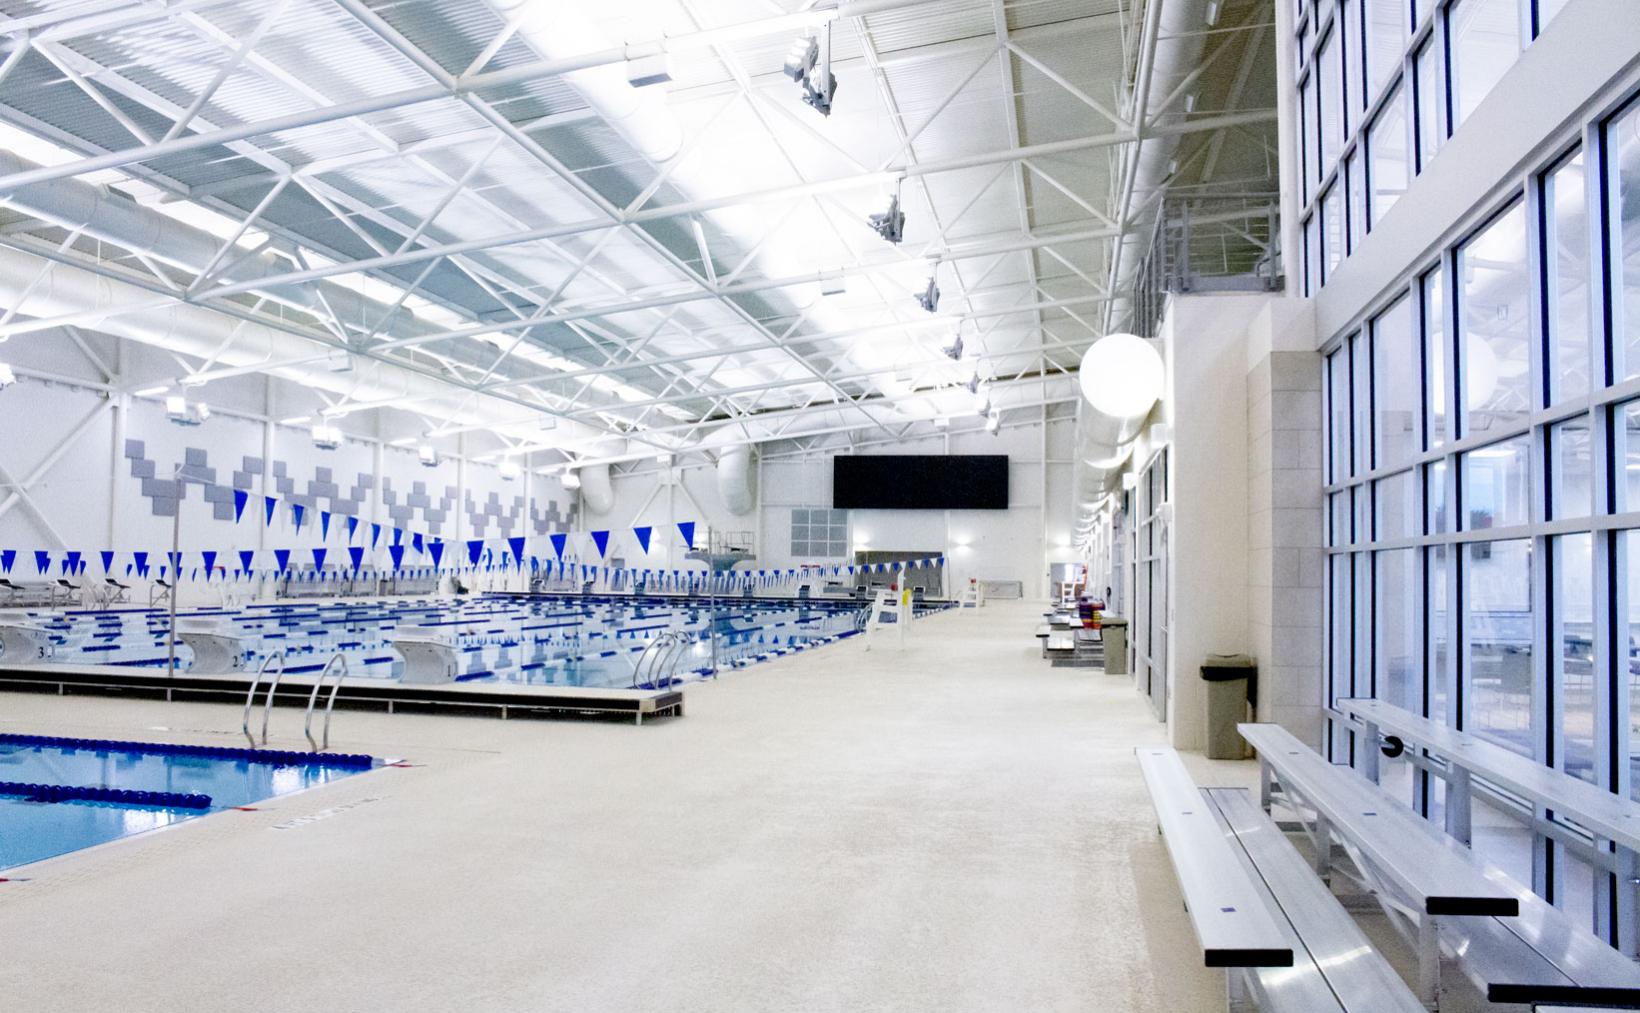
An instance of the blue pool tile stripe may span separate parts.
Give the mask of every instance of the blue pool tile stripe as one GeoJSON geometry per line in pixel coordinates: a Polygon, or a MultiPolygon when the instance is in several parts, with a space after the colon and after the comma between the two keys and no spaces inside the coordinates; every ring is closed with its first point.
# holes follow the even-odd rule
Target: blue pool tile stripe
{"type": "Polygon", "coordinates": [[[368,768],[374,765],[374,758],[365,754],[313,753],[295,751],[140,742],[0,733],[0,745],[121,752],[158,755],[180,755],[239,760],[280,766],[310,766],[368,768]]]}
{"type": "Polygon", "coordinates": [[[165,808],[202,810],[210,807],[212,798],[205,794],[121,789],[96,786],[55,785],[0,781],[0,795],[25,797],[29,801],[47,803],[86,801],[165,808]]]}

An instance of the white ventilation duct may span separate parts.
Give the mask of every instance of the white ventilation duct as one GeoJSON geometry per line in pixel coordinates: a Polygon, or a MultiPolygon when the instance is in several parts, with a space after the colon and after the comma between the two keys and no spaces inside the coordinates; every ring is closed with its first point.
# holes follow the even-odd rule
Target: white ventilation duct
{"type": "MultiPolygon", "coordinates": [[[[1207,37],[1209,0],[1149,0],[1156,12],[1155,54],[1147,77],[1135,83],[1147,91],[1146,118],[1153,127],[1175,125],[1187,117],[1185,98],[1182,94],[1164,109],[1159,107],[1200,67],[1207,37]]],[[[1119,243],[1109,319],[1116,328],[1125,327],[1132,308],[1131,290],[1153,234],[1152,224],[1159,205],[1152,207],[1150,201],[1170,181],[1169,165],[1179,149],[1179,135],[1152,135],[1129,150],[1135,159],[1131,187],[1125,188],[1121,213],[1128,221],[1128,230],[1119,243]],[[1143,202],[1136,212],[1134,201],[1143,202]]]]}
{"type": "Polygon", "coordinates": [[[628,452],[628,443],[624,440],[605,440],[591,448],[585,456],[603,459],[599,463],[586,465],[578,468],[576,473],[580,480],[580,494],[582,507],[591,514],[604,515],[610,513],[615,505],[615,495],[612,483],[609,459],[619,459],[628,452]]]}
{"type": "Polygon", "coordinates": [[[1132,453],[1134,443],[1144,428],[1165,386],[1165,366],[1153,343],[1127,334],[1112,334],[1100,339],[1085,353],[1079,371],[1079,384],[1085,396],[1078,401],[1075,445],[1074,482],[1075,508],[1080,525],[1084,527],[1111,488],[1117,475],[1132,453]]]}
{"type": "Polygon", "coordinates": [[[726,449],[719,456],[716,468],[717,484],[721,500],[730,513],[736,516],[742,516],[751,512],[756,504],[756,494],[753,464],[753,451],[751,445],[741,445],[726,449]]]}

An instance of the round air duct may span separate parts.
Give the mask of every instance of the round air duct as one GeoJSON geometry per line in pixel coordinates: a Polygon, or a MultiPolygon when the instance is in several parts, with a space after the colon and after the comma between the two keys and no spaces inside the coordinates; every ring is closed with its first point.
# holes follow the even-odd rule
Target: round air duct
{"type": "Polygon", "coordinates": [[[719,457],[716,470],[717,483],[721,500],[732,515],[741,516],[751,512],[756,503],[756,492],[752,464],[752,448],[748,444],[727,448],[719,457]]]}

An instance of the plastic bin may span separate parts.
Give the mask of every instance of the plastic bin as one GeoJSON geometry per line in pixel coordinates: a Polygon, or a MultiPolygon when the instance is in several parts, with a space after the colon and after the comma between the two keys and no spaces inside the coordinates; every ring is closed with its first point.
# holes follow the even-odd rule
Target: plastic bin
{"type": "Polygon", "coordinates": [[[1104,669],[1107,674],[1122,675],[1128,674],[1127,655],[1128,620],[1112,617],[1105,617],[1102,621],[1101,634],[1104,645],[1105,663],[1104,669]]]}
{"type": "Polygon", "coordinates": [[[1201,677],[1207,684],[1207,758],[1237,760],[1247,757],[1247,745],[1235,728],[1238,723],[1247,720],[1249,704],[1256,704],[1257,665],[1252,659],[1244,655],[1210,655],[1201,667],[1201,677]]]}

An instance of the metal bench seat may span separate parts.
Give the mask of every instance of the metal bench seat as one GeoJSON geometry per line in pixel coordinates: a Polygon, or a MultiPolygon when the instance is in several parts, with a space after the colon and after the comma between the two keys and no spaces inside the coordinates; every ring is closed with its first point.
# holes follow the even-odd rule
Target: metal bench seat
{"type": "Polygon", "coordinates": [[[1339,1010],[1358,1013],[1423,1013],[1424,1008],[1401,978],[1372,945],[1350,913],[1335,898],[1284,834],[1241,788],[1208,788],[1201,791],[1215,809],[1218,821],[1233,837],[1244,865],[1260,879],[1292,929],[1298,943],[1293,971],[1259,971],[1249,976],[1261,1010],[1339,1010]]]}
{"type": "Polygon", "coordinates": [[[1167,747],[1141,747],[1135,751],[1200,945],[1207,967],[1292,967],[1295,960],[1291,932],[1280,927],[1261,883],[1244,870],[1231,843],[1175,752],[1167,747]]]}
{"type": "Polygon", "coordinates": [[[1246,723],[1237,726],[1244,739],[1257,750],[1261,771],[1261,805],[1268,811],[1278,787],[1282,803],[1307,825],[1316,849],[1317,872],[1325,877],[1332,871],[1331,860],[1335,836],[1352,858],[1368,889],[1399,929],[1398,917],[1409,923],[1419,964],[1416,994],[1427,1004],[1435,1004],[1439,992],[1440,945],[1438,917],[1516,917],[1520,912],[1518,889],[1492,881],[1461,846],[1446,847],[1429,836],[1432,830],[1423,819],[1350,769],[1334,766],[1279,725],[1246,723]]]}

